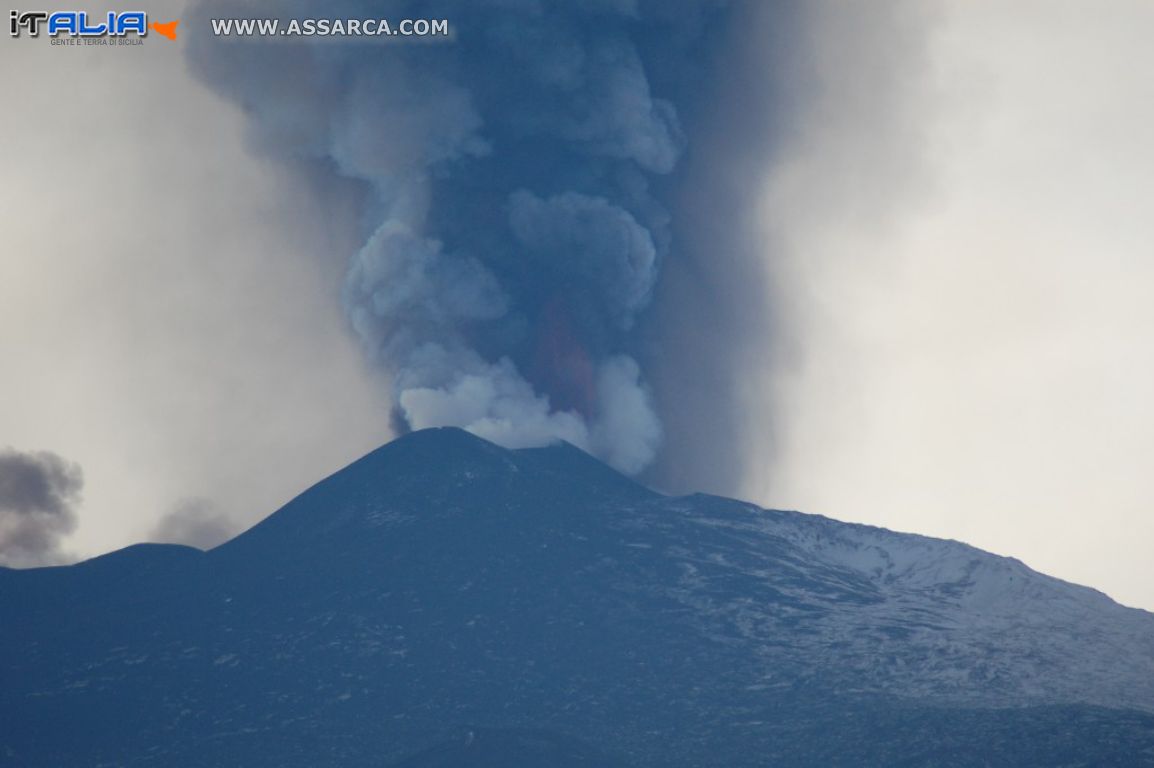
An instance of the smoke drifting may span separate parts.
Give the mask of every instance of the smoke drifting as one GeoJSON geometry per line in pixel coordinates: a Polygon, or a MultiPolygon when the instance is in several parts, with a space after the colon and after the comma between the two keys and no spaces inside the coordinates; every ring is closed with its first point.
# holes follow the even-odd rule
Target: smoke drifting
{"type": "Polygon", "coordinates": [[[150,540],[160,543],[183,544],[203,549],[209,549],[225,542],[237,532],[237,525],[209,500],[197,497],[182,500],[167,514],[160,520],[150,534],[150,540]]]}
{"type": "MultiPolygon", "coordinates": [[[[739,13],[722,0],[575,0],[563,2],[453,0],[421,3],[277,3],[245,14],[265,18],[446,18],[455,36],[447,42],[350,41],[276,42],[200,37],[192,43],[192,64],[201,77],[250,113],[255,148],[301,167],[321,186],[343,180],[361,187],[363,244],[350,260],[344,294],[351,324],[369,352],[392,375],[395,421],[401,430],[456,424],[509,447],[532,446],[563,439],[589,450],[623,471],[636,474],[654,463],[664,432],[647,366],[661,359],[661,377],[672,383],[702,364],[694,356],[711,346],[705,362],[718,370],[707,381],[731,379],[725,350],[741,342],[726,336],[725,295],[668,293],[668,300],[689,305],[690,317],[712,316],[718,337],[683,336],[675,325],[655,328],[651,309],[667,262],[682,260],[684,275],[702,267],[712,249],[730,247],[738,237],[678,245],[672,224],[675,205],[694,204],[694,195],[681,193],[683,158],[720,97],[716,91],[739,13]]],[[[692,383],[669,387],[662,408],[700,409],[706,416],[676,420],[679,441],[703,439],[721,464],[737,449],[729,389],[707,393],[692,383]]],[[[717,230],[737,229],[743,204],[729,196],[728,207],[713,206],[717,230]]],[[[195,9],[199,18],[237,16],[235,2],[208,0],[195,9]]],[[[683,452],[681,464],[664,472],[691,483],[697,457],[683,452]]],[[[748,269],[735,275],[748,292],[759,277],[748,269]]]]}
{"type": "Polygon", "coordinates": [[[8,448],[0,451],[0,564],[11,566],[51,565],[61,561],[60,539],[76,528],[77,520],[74,505],[78,502],[83,483],[83,475],[80,467],[50,452],[21,452],[8,448]]]}

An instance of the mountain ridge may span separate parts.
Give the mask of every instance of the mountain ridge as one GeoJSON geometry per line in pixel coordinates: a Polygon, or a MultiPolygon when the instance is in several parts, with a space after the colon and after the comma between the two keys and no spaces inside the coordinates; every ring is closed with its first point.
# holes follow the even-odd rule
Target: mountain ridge
{"type": "Polygon", "coordinates": [[[570,446],[508,451],[456,429],[417,432],[386,445],[314,485],[249,530],[207,553],[181,546],[140,545],[65,568],[0,572],[0,676],[0,723],[0,765],[373,765],[519,764],[673,766],[726,765],[1051,765],[1067,754],[1071,765],[1154,765],[1154,616],[966,545],[704,495],[668,497],[644,488],[570,446]]]}

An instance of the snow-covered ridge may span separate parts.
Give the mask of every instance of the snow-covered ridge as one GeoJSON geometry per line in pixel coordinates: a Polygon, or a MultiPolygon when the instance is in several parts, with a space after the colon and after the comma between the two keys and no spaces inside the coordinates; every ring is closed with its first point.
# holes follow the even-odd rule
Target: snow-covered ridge
{"type": "MultiPolygon", "coordinates": [[[[1016,559],[993,555],[963,543],[845,523],[818,516],[762,509],[750,504],[700,495],[661,501],[664,513],[674,514],[702,529],[725,530],[746,540],[749,552],[758,552],[758,541],[783,540],[796,549],[790,561],[806,577],[782,584],[780,563],[728,564],[751,577],[775,579],[774,588],[807,605],[823,609],[812,622],[814,631],[803,652],[815,663],[853,660],[865,688],[900,695],[997,706],[1070,702],[1127,707],[1154,712],[1154,614],[1119,605],[1101,592],[1038,573],[1016,559]],[[861,601],[831,600],[813,587],[839,572],[858,577],[866,584],[861,601]]],[[[742,614],[742,626],[772,628],[776,607],[743,604],[726,607],[742,614]]],[[[759,640],[756,630],[747,639],[759,640]]]]}

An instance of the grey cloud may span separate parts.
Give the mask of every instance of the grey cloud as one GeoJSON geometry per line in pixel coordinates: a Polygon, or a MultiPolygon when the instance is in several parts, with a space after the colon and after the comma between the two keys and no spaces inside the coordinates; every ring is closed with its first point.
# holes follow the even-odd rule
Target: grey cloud
{"type": "Polygon", "coordinates": [[[32,566],[58,563],[62,558],[60,540],[75,529],[77,522],[75,506],[79,501],[83,483],[83,474],[80,466],[48,451],[22,452],[9,448],[0,451],[0,563],[16,566],[32,566]]]}

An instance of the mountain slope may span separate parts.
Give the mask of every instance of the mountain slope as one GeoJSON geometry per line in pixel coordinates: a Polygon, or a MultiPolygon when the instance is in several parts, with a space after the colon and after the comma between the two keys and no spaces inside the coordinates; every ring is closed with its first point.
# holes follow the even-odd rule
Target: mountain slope
{"type": "Polygon", "coordinates": [[[508,452],[456,429],[421,431],[389,444],[318,484],[239,537],[207,553],[183,547],[141,545],[70,567],[0,573],[0,765],[314,766],[585,765],[655,766],[868,765],[1154,765],[1154,617],[971,547],[704,496],[667,498],[634,484],[570,446],[508,452]]]}

